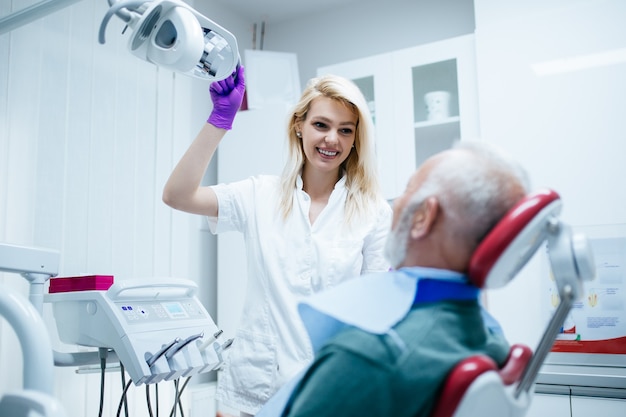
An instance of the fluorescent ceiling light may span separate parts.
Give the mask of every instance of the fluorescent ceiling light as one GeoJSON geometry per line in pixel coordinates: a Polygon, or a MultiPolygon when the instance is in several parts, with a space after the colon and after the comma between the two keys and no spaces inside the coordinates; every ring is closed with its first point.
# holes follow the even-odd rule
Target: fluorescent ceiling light
{"type": "Polygon", "coordinates": [[[533,64],[531,67],[537,76],[545,76],[558,74],[568,72],[578,71],[596,67],[613,65],[626,62],[626,48],[621,49],[617,49],[599,53],[586,55],[581,55],[568,58],[533,64]]]}

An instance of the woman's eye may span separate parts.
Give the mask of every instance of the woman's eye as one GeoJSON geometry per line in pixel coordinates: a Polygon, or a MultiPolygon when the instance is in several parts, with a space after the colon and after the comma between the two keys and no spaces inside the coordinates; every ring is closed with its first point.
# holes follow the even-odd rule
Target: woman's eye
{"type": "Polygon", "coordinates": [[[345,135],[351,135],[353,132],[353,130],[348,128],[343,128],[345,129],[341,129],[340,132],[345,135]]]}
{"type": "Polygon", "coordinates": [[[314,122],[314,125],[316,128],[323,129],[327,127],[325,123],[321,122],[314,122]]]}

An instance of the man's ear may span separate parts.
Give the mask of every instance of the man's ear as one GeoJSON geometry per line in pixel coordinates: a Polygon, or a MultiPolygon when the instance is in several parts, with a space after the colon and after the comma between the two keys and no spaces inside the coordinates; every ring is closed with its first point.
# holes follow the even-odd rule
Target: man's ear
{"type": "Polygon", "coordinates": [[[430,233],[439,213],[439,204],[436,197],[429,197],[424,201],[416,211],[413,217],[411,231],[410,235],[412,239],[418,239],[422,238],[430,233]]]}

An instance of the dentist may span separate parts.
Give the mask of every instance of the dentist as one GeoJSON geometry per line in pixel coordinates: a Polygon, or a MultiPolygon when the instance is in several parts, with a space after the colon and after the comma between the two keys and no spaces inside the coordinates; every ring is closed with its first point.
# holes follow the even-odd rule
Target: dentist
{"type": "Polygon", "coordinates": [[[220,142],[231,128],[245,91],[244,70],[242,66],[233,77],[211,84],[210,92],[214,107],[208,120],[174,169],[164,188],[162,201],[176,209],[208,217],[212,233],[238,231],[244,234],[248,264],[247,292],[241,321],[223,371],[218,376],[218,398],[223,404],[241,411],[242,416],[253,415],[287,381],[312,361],[313,351],[305,329],[298,316],[297,305],[303,298],[336,285],[349,278],[368,273],[388,270],[389,266],[383,255],[385,239],[391,223],[391,209],[379,190],[376,168],[372,119],[363,95],[351,81],[333,75],[311,79],[290,117],[287,128],[289,158],[281,176],[258,175],[234,183],[202,186],[201,180],[220,142]]]}

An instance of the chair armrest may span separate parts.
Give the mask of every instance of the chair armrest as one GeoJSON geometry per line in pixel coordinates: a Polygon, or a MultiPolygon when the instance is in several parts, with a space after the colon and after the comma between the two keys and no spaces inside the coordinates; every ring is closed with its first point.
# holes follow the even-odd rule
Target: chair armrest
{"type": "Polygon", "coordinates": [[[521,344],[515,344],[510,349],[509,354],[503,367],[498,372],[502,380],[505,385],[510,385],[520,380],[525,369],[532,355],[532,351],[528,346],[521,344]]]}
{"type": "Polygon", "coordinates": [[[431,417],[449,417],[453,416],[467,389],[478,376],[487,371],[498,370],[497,364],[491,358],[481,355],[475,355],[467,358],[458,363],[447,376],[442,389],[438,396],[438,400],[431,414],[431,417]]]}

